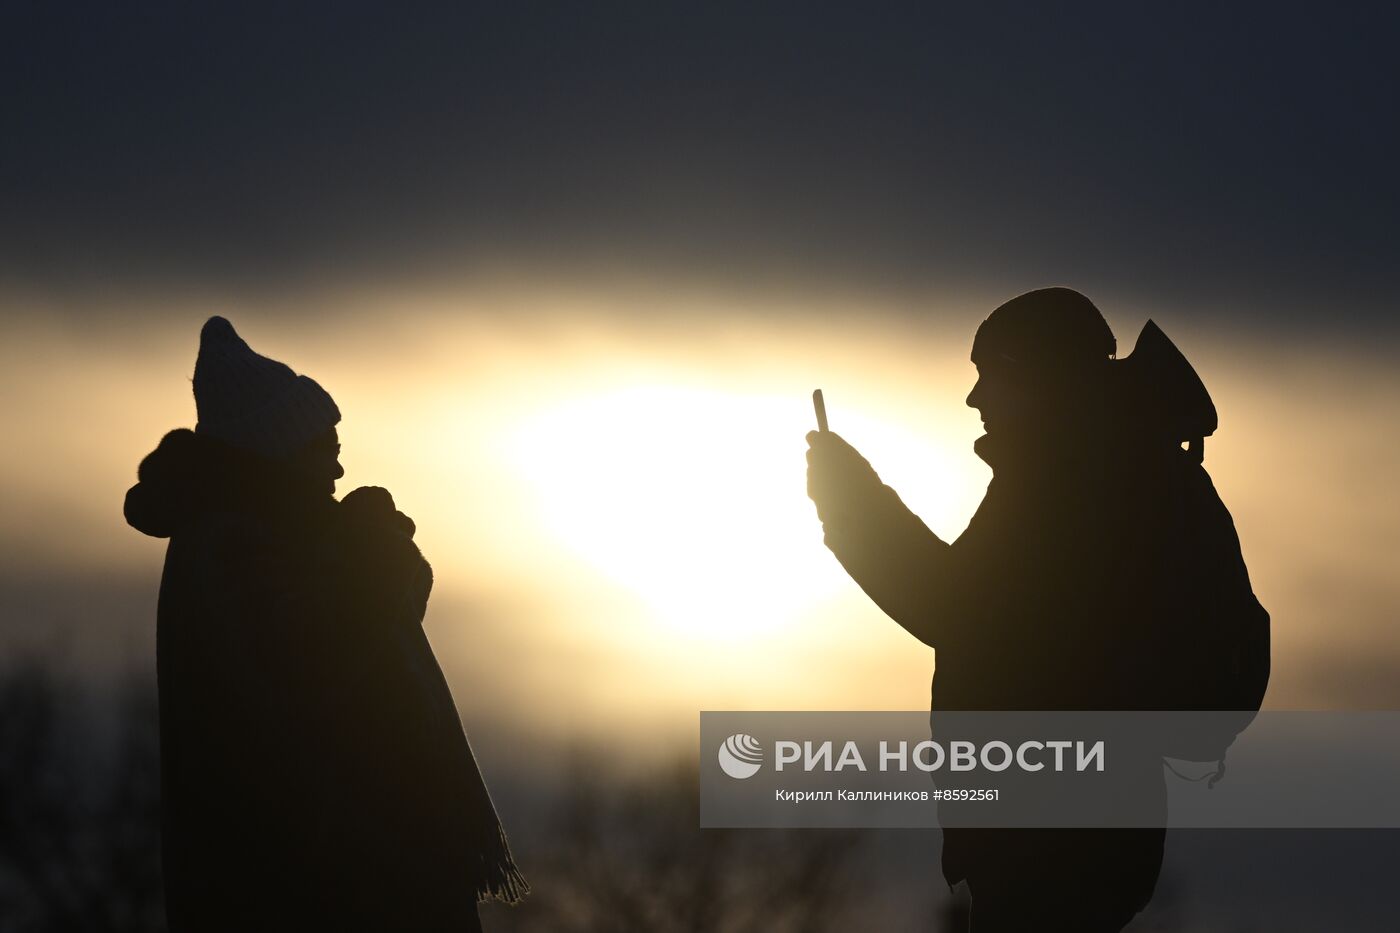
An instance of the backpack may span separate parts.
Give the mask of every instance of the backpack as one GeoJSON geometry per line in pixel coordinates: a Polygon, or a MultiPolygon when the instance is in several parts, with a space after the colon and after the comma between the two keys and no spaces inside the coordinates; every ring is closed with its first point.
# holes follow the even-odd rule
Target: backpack
{"type": "Polygon", "coordinates": [[[1233,521],[1203,466],[1204,440],[1218,427],[1215,407],[1194,368],[1154,322],[1148,320],[1131,355],[1117,363],[1136,418],[1158,438],[1170,461],[1165,472],[1166,498],[1173,506],[1166,518],[1163,576],[1166,585],[1158,592],[1160,612],[1150,666],[1164,672],[1157,686],[1156,709],[1186,711],[1229,711],[1194,717],[1174,717],[1159,739],[1163,757],[1218,764],[1211,786],[1223,775],[1226,751],[1259,711],[1270,676],[1270,618],[1252,591],[1233,521]]]}

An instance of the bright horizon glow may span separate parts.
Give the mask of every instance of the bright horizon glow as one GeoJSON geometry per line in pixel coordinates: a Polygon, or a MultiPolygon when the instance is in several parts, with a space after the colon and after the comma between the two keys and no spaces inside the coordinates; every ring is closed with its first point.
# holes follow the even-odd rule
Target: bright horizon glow
{"type": "MultiPolygon", "coordinates": [[[[813,416],[803,395],[743,394],[692,385],[632,385],[558,403],[527,420],[508,440],[505,453],[531,490],[538,521],[560,542],[612,580],[634,592],[666,627],[690,635],[727,642],[753,640],[788,627],[847,586],[822,544],[820,525],[805,492],[805,436],[813,416]]],[[[884,426],[908,459],[920,459],[920,440],[884,426]]]]}
{"type": "MultiPolygon", "coordinates": [[[[656,301],[482,292],[432,302],[408,296],[325,303],[335,327],[223,307],[191,309],[93,335],[54,318],[32,318],[0,347],[8,405],[0,417],[17,453],[0,464],[9,494],[0,505],[0,539],[13,587],[6,634],[10,644],[44,646],[95,671],[148,660],[162,542],[137,535],[121,522],[120,501],[140,459],[167,428],[194,421],[188,381],[199,325],[209,311],[226,312],[256,348],[313,375],[333,393],[343,412],[344,492],[360,484],[386,485],[414,521],[437,580],[426,629],[465,707],[491,708],[566,740],[692,722],[693,710],[707,708],[914,709],[926,704],[932,657],[866,599],[826,550],[805,486],[804,434],[815,426],[809,392],[824,389],[832,423],[940,537],[956,539],[984,493],[990,472],[971,450],[978,419],[963,403],[975,375],[965,356],[971,327],[917,326],[875,304],[796,317],[785,306],[722,317],[701,301],[663,322],[643,312],[656,301]]],[[[1355,662],[1358,647],[1381,659],[1395,652],[1394,515],[1378,509],[1400,457],[1394,433],[1378,432],[1400,397],[1393,366],[1364,352],[1340,355],[1283,341],[1240,349],[1216,333],[1181,336],[1222,411],[1221,429],[1208,445],[1207,464],[1239,527],[1256,592],[1274,615],[1276,676],[1271,705],[1321,708],[1387,697],[1387,681],[1355,662]]],[[[1130,334],[1136,321],[1118,316],[1112,323],[1130,334]]]]}

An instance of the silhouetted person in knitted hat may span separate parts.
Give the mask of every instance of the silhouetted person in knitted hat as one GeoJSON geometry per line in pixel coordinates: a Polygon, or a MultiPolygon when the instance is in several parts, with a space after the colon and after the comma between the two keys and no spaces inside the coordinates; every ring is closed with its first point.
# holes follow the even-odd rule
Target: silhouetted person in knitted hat
{"type": "Polygon", "coordinates": [[[311,379],[252,351],[225,319],[214,316],[203,327],[193,383],[199,422],[194,430],[172,430],[143,462],[124,506],[128,523],[146,534],[169,539],[157,613],[163,797],[163,851],[169,925],[172,931],[363,930],[467,931],[479,928],[476,901],[490,896],[513,902],[526,890],[459,721],[452,698],[420,626],[433,578],[412,539],[414,526],[381,487],[358,488],[337,502],[339,410],[329,394],[311,379]]]}
{"type": "MultiPolygon", "coordinates": [[[[1241,710],[1243,724],[1258,709],[1268,678],[1268,617],[1253,595],[1232,522],[1200,463],[1204,438],[1215,429],[1215,410],[1192,368],[1150,321],[1130,358],[1115,360],[1116,340],[1096,307],[1079,292],[1053,287],[1027,293],[997,308],[978,330],[971,355],[979,377],[966,402],[980,412],[986,431],[975,450],[994,470],[985,497],[965,532],[950,544],[937,538],[842,438],[827,431],[808,434],[809,490],[824,526],[826,543],[856,582],[893,619],[936,651],[933,710],[1241,710]]],[[[969,882],[974,931],[1117,931],[1150,900],[1161,864],[1164,830],[944,829],[943,872],[948,883],[969,882]]],[[[1200,735],[1186,751],[1149,747],[1114,765],[1128,771],[1131,791],[1152,810],[1164,813],[1161,755],[1221,760],[1234,732],[1200,735]]]]}

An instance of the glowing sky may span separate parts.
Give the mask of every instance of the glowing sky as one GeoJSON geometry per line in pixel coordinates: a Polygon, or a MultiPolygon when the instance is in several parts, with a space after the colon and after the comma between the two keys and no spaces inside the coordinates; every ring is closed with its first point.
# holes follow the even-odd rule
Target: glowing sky
{"type": "MultiPolygon", "coordinates": [[[[276,307],[226,311],[255,347],[315,376],[340,402],[346,477],[341,486],[383,484],[414,519],[438,581],[427,625],[468,714],[526,721],[544,734],[603,736],[655,724],[687,736],[699,708],[919,708],[925,704],[933,655],[872,608],[823,547],[804,487],[803,434],[811,428],[810,388],[824,387],[833,427],[857,445],[937,533],[955,538],[975,507],[990,473],[970,451],[980,425],[963,401],[974,373],[965,353],[982,309],[956,299],[931,303],[922,325],[873,302],[832,296],[752,311],[742,294],[693,295],[676,314],[647,313],[663,296],[624,288],[611,294],[482,290],[294,298],[325,303],[327,327],[307,315],[279,319],[276,307]]],[[[1393,570],[1400,525],[1387,479],[1400,463],[1400,441],[1379,427],[1400,400],[1400,377],[1367,349],[1243,342],[1227,330],[1173,325],[1170,307],[1150,310],[1194,359],[1221,408],[1221,431],[1208,444],[1208,466],[1236,519],[1258,593],[1274,615],[1276,670],[1270,702],[1280,706],[1390,705],[1395,697],[1386,671],[1400,653],[1392,623],[1400,598],[1393,570]]],[[[62,326],[51,316],[27,317],[0,353],[7,405],[0,430],[26,441],[0,468],[7,491],[0,532],[10,593],[6,636],[42,645],[55,627],[77,633],[65,646],[88,664],[148,663],[161,544],[123,527],[119,503],[137,462],[167,428],[194,421],[188,381],[199,325],[209,306],[140,318],[122,329],[62,326]],[[126,603],[111,597],[114,580],[125,581],[126,603]]],[[[1144,314],[1105,311],[1128,346],[1144,314]]]]}

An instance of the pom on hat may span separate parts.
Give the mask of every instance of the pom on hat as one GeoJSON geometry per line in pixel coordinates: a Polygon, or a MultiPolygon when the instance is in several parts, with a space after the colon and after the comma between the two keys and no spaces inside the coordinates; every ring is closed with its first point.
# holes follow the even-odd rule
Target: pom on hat
{"type": "Polygon", "coordinates": [[[340,421],[340,413],[332,397],[308,376],[296,374],[289,366],[255,353],[224,317],[212,316],[202,328],[193,382],[198,421],[195,432],[274,459],[289,456],[340,421]]]}

